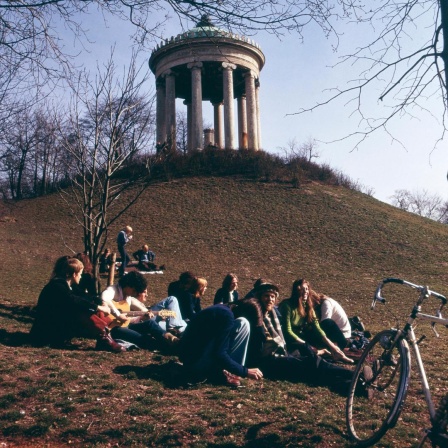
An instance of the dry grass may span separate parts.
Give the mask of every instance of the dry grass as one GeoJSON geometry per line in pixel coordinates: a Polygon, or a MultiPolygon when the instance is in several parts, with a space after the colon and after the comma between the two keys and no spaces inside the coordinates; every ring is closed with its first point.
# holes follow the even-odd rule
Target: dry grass
{"type": "MultiPolygon", "coordinates": [[[[261,383],[246,381],[245,388],[237,391],[218,386],[205,385],[191,389],[173,389],[167,380],[172,357],[142,351],[115,355],[93,351],[94,341],[75,340],[75,346],[68,350],[36,349],[26,345],[26,336],[32,321],[32,308],[57,256],[82,249],[80,230],[58,197],[54,196],[0,205],[0,236],[2,243],[0,273],[0,438],[6,446],[165,446],[220,447],[348,446],[344,418],[344,399],[327,389],[265,380],[261,383]]],[[[342,188],[309,183],[298,189],[282,184],[253,182],[240,178],[189,178],[153,185],[145,196],[111,232],[110,245],[113,249],[116,233],[125,223],[133,226],[135,233],[130,252],[147,242],[157,255],[156,262],[166,264],[168,269],[164,275],[150,276],[150,299],[154,302],[165,296],[168,283],[186,269],[207,277],[210,286],[203,305],[209,305],[225,274],[233,271],[239,275],[241,293],[248,291],[256,277],[267,277],[279,283],[282,296],[287,297],[292,280],[302,276],[309,279],[316,289],[339,299],[350,315],[359,314],[373,332],[394,323],[391,312],[403,318],[410,309],[412,298],[396,287],[384,291],[390,298],[388,305],[370,313],[368,309],[376,284],[382,277],[394,276],[425,284],[442,293],[448,294],[448,227],[402,212],[365,195],[342,188]]],[[[425,425],[424,407],[415,372],[407,404],[398,426],[387,435],[379,446],[415,446],[421,428],[425,425]]],[[[447,392],[446,357],[443,345],[446,329],[440,329],[441,341],[435,340],[428,326],[421,324],[416,333],[429,336],[421,349],[437,396],[447,392]]]]}

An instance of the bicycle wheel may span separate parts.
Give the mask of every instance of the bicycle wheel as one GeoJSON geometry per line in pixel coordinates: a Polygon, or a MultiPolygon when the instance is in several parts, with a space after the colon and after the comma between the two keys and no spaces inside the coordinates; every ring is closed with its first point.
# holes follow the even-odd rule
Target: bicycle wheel
{"type": "Polygon", "coordinates": [[[410,375],[410,357],[409,348],[406,340],[400,338],[392,347],[392,342],[397,330],[385,330],[376,335],[366,348],[355,370],[346,404],[346,421],[349,434],[352,440],[356,442],[358,446],[370,446],[377,442],[386,432],[390,428],[395,426],[405,399],[410,375]],[[366,366],[370,367],[373,377],[369,381],[365,381],[364,376],[366,366]]]}

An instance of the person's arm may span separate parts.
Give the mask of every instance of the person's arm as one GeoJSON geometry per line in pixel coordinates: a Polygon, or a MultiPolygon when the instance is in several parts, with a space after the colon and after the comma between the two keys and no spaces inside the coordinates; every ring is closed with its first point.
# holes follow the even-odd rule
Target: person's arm
{"type": "Polygon", "coordinates": [[[134,258],[135,259],[139,261],[140,261],[140,250],[135,251],[133,254],[132,254],[134,258]]]}
{"type": "Polygon", "coordinates": [[[154,252],[150,251],[148,253],[148,261],[150,262],[154,262],[156,255],[154,252]]]}
{"type": "Polygon", "coordinates": [[[230,311],[230,313],[226,313],[225,321],[222,328],[216,338],[215,349],[216,350],[215,355],[220,365],[220,368],[227,370],[231,373],[244,378],[248,376],[248,369],[240,364],[239,364],[232,359],[229,354],[230,346],[230,336],[234,323],[234,318],[230,311]]]}
{"type": "Polygon", "coordinates": [[[353,363],[353,360],[347,357],[343,351],[327,337],[325,333],[321,328],[316,318],[314,324],[314,330],[319,334],[324,345],[327,346],[334,360],[341,360],[349,363],[353,363]]]}
{"type": "Polygon", "coordinates": [[[222,288],[218,289],[215,295],[214,300],[214,305],[223,303],[223,300],[221,292],[222,292],[222,288]]]}
{"type": "Polygon", "coordinates": [[[136,298],[132,297],[127,298],[130,302],[130,311],[142,311],[146,312],[149,311],[147,307],[140,301],[136,298]]]}
{"type": "Polygon", "coordinates": [[[321,305],[321,312],[320,321],[327,319],[332,319],[333,314],[333,310],[331,304],[329,300],[323,300],[322,304],[321,305]]]}
{"type": "Polygon", "coordinates": [[[199,298],[194,298],[193,309],[193,313],[199,313],[202,309],[201,303],[201,299],[199,298]]]}
{"type": "Polygon", "coordinates": [[[114,303],[115,291],[113,287],[109,286],[102,292],[101,296],[102,304],[110,308],[110,314],[118,318],[121,314],[120,309],[119,311],[116,307],[114,303]]]}

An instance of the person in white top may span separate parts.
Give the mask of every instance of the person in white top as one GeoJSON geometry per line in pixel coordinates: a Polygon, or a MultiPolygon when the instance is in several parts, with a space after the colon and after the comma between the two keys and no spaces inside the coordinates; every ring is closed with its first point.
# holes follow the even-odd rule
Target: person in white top
{"type": "Polygon", "coordinates": [[[111,315],[115,317],[118,325],[115,325],[111,332],[117,339],[121,339],[135,344],[143,348],[146,348],[151,345],[151,336],[157,340],[165,339],[169,342],[177,342],[177,338],[172,335],[169,330],[175,329],[180,332],[185,329],[186,323],[182,320],[178,303],[176,297],[169,297],[148,309],[143,303],[146,299],[147,293],[147,282],[143,275],[138,272],[134,271],[127,274],[120,279],[117,285],[112,285],[106,288],[101,295],[102,302],[109,307],[111,311],[111,315]],[[160,311],[163,309],[174,312],[176,317],[170,317],[165,320],[159,316],[155,315],[155,311],[160,311]],[[128,311],[139,311],[144,312],[147,314],[129,319],[125,312],[122,311],[123,307],[128,311]]]}
{"type": "Polygon", "coordinates": [[[347,315],[341,305],[335,300],[322,294],[315,293],[311,295],[315,303],[315,311],[318,318],[320,326],[330,340],[337,344],[343,350],[347,345],[348,340],[351,336],[351,327],[347,315]]]}

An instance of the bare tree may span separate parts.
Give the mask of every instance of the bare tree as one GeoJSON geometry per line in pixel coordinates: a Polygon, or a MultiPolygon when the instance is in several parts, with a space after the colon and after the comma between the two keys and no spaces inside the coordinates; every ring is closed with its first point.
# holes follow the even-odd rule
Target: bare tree
{"type": "Polygon", "coordinates": [[[356,0],[352,2],[335,1],[334,7],[338,5],[345,10],[345,23],[363,25],[363,33],[358,33],[357,47],[350,53],[343,55],[337,65],[350,65],[350,73],[358,73],[357,77],[348,80],[346,87],[337,87],[328,90],[323,99],[310,107],[299,110],[298,114],[310,111],[340,99],[348,106],[350,115],[358,118],[357,130],[339,139],[355,138],[355,148],[372,133],[378,130],[384,130],[394,140],[398,141],[390,127],[394,119],[399,119],[406,115],[413,118],[418,113],[425,113],[438,121],[442,121],[441,139],[447,128],[447,118],[448,24],[448,4],[447,0],[433,1],[421,1],[407,0],[400,2],[385,0],[373,1],[366,3],[356,0]],[[377,96],[383,106],[380,113],[373,113],[367,95],[371,93],[377,96]],[[432,97],[440,100],[442,115],[434,116],[434,111],[428,108],[428,101],[432,97]]]}
{"type": "Polygon", "coordinates": [[[88,75],[76,86],[69,119],[64,128],[70,130],[64,144],[67,151],[74,159],[76,172],[72,180],[72,188],[60,190],[63,197],[72,209],[74,216],[82,226],[84,238],[84,249],[94,264],[96,277],[98,274],[98,259],[106,244],[109,226],[122,216],[131,205],[135,203],[147,186],[148,167],[145,163],[144,150],[153,146],[155,120],[152,111],[153,96],[141,92],[147,89],[147,77],[136,68],[136,58],[133,54],[130,65],[121,78],[117,77],[117,69],[114,65],[112,56],[108,63],[98,71],[94,80],[88,75]],[[135,163],[137,156],[140,156],[139,163],[135,163]]]}
{"type": "Polygon", "coordinates": [[[425,217],[441,222],[446,222],[448,211],[448,203],[439,196],[435,194],[430,194],[425,190],[412,192],[405,189],[396,190],[393,196],[391,197],[393,205],[399,208],[416,214],[425,217]]]}
{"type": "Polygon", "coordinates": [[[187,137],[188,133],[187,118],[185,111],[178,111],[176,115],[177,115],[176,120],[176,141],[177,139],[176,146],[177,150],[185,154],[188,152],[188,144],[187,137]]]}
{"type": "Polygon", "coordinates": [[[287,146],[278,148],[283,151],[286,155],[287,159],[296,158],[302,158],[312,163],[313,159],[319,159],[320,155],[317,149],[317,143],[314,139],[310,138],[305,142],[301,144],[298,143],[296,138],[294,137],[287,142],[287,146]]]}

